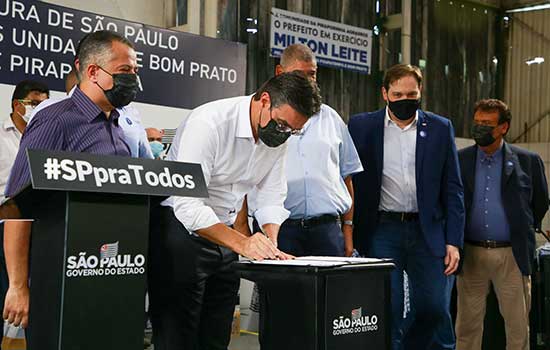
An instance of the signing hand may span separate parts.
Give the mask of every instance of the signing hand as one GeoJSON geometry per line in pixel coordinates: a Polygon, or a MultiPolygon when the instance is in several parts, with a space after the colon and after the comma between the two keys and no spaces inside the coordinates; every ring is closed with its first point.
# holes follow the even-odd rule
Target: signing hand
{"type": "Polygon", "coordinates": [[[29,304],[29,289],[26,285],[18,288],[12,287],[8,289],[6,296],[3,314],[3,319],[14,326],[17,327],[22,326],[20,327],[26,328],[28,324],[29,304]]]}

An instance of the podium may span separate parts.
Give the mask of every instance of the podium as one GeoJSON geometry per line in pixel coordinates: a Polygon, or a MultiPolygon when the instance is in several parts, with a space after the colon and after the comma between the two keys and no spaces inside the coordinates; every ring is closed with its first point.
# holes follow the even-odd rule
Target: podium
{"type": "Polygon", "coordinates": [[[30,306],[27,342],[29,350],[85,350],[89,349],[120,350],[143,350],[143,333],[145,322],[145,304],[150,202],[160,200],[170,195],[205,197],[207,193],[200,165],[129,158],[101,156],[77,153],[33,151],[29,149],[28,154],[32,180],[32,184],[13,197],[5,207],[16,208],[21,219],[34,219],[32,224],[30,258],[30,306]],[[53,158],[59,165],[59,173],[45,172],[46,164],[51,164],[53,158]]]}
{"type": "Polygon", "coordinates": [[[346,259],[338,263],[337,258],[317,264],[314,257],[298,258],[295,265],[288,265],[284,262],[264,263],[245,261],[235,263],[234,267],[243,278],[256,282],[260,290],[260,341],[262,350],[273,350],[278,349],[297,350],[375,349],[380,350],[391,349],[391,299],[390,274],[394,267],[390,260],[370,259],[346,259]],[[309,265],[303,261],[313,259],[309,265]]]}

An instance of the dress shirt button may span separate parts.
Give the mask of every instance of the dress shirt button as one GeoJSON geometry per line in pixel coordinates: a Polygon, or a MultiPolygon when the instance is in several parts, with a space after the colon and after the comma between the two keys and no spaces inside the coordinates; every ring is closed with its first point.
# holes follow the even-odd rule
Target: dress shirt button
{"type": "Polygon", "coordinates": [[[486,209],[485,214],[488,214],[488,211],[486,209]]]}
{"type": "Polygon", "coordinates": [[[488,200],[489,199],[485,198],[485,202],[488,202],[488,200]]]}
{"type": "Polygon", "coordinates": [[[490,226],[487,224],[484,226],[487,228],[490,226]]]}
{"type": "Polygon", "coordinates": [[[486,190],[489,191],[489,187],[486,187],[486,190]]]}

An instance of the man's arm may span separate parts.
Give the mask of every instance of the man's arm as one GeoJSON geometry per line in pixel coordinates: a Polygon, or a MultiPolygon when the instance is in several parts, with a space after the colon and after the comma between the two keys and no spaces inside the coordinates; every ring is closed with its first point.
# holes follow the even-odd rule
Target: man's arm
{"type": "Polygon", "coordinates": [[[254,215],[259,225],[273,244],[277,245],[278,237],[280,226],[289,216],[290,212],[284,208],[284,202],[286,198],[287,191],[286,172],[286,151],[287,145],[279,146],[284,148],[284,150],[280,150],[280,154],[271,169],[257,186],[255,202],[258,207],[255,211],[254,215]]]}
{"type": "MultiPolygon", "coordinates": [[[[3,317],[16,325],[22,324],[25,328],[28,323],[29,297],[28,282],[29,252],[31,228],[31,221],[6,221],[4,231],[4,245],[9,281],[9,288],[6,296],[3,317]]],[[[63,149],[64,133],[55,118],[37,118],[28,125],[22,137],[19,150],[6,187],[6,194],[8,198],[16,193],[30,181],[30,177],[26,154],[26,149],[59,150],[63,149]]]]}
{"type": "Polygon", "coordinates": [[[345,256],[351,256],[353,253],[353,225],[346,224],[346,220],[348,222],[353,221],[354,213],[354,201],[355,203],[352,175],[360,172],[364,170],[361,163],[360,159],[349,131],[347,125],[343,122],[341,117],[337,114],[337,119],[340,125],[340,129],[342,141],[339,151],[339,157],[340,173],[344,181],[347,190],[351,198],[351,205],[349,211],[341,215],[342,227],[342,231],[344,236],[345,252],[345,256]]]}
{"type": "Polygon", "coordinates": [[[266,258],[273,259],[282,258],[284,255],[280,253],[278,249],[271,243],[267,237],[261,234],[255,234],[249,237],[248,237],[237,231],[221,223],[219,223],[207,228],[197,230],[196,233],[205,238],[217,244],[225,246],[237,253],[243,256],[256,260],[261,260],[266,258]]]}
{"type": "Polygon", "coordinates": [[[446,237],[446,255],[444,261],[446,268],[444,272],[447,276],[453,273],[458,269],[458,263],[460,259],[459,250],[463,245],[464,236],[465,214],[463,192],[463,185],[461,179],[458,158],[458,154],[456,148],[452,123],[448,121],[449,142],[446,160],[446,168],[444,171],[444,183],[442,187],[444,194],[446,211],[446,225],[445,229],[446,237]]]}
{"type": "MultiPolygon", "coordinates": [[[[215,214],[212,208],[206,205],[203,199],[186,197],[173,197],[173,207],[176,218],[184,225],[187,230],[195,232],[199,235],[217,244],[225,246],[239,254],[249,258],[259,260],[267,258],[275,258],[282,255],[270,241],[262,235],[255,235],[248,237],[239,232],[224,225],[215,214]]],[[[210,182],[214,165],[218,143],[218,131],[215,126],[209,124],[200,118],[195,118],[187,122],[178,146],[177,161],[196,163],[200,163],[207,187],[210,182]]]]}
{"type": "Polygon", "coordinates": [[[354,201],[354,195],[353,184],[351,175],[344,179],[345,184],[348,191],[352,199],[352,203],[349,211],[341,216],[342,230],[344,237],[345,252],[345,256],[350,257],[353,253],[353,225],[346,224],[346,221],[353,221],[354,209],[353,205],[354,201]]]}
{"type": "Polygon", "coordinates": [[[531,160],[533,161],[532,173],[531,176],[533,180],[533,194],[531,206],[533,209],[533,213],[536,227],[540,228],[542,220],[548,209],[549,205],[548,185],[547,184],[544,168],[544,164],[539,156],[535,156],[535,159],[531,160]]]}
{"type": "Polygon", "coordinates": [[[26,328],[28,324],[29,300],[29,289],[28,285],[29,269],[29,253],[31,229],[31,221],[18,221],[11,220],[5,221],[4,228],[4,247],[6,263],[9,281],[9,287],[6,296],[3,314],[3,318],[14,325],[26,328]]]}

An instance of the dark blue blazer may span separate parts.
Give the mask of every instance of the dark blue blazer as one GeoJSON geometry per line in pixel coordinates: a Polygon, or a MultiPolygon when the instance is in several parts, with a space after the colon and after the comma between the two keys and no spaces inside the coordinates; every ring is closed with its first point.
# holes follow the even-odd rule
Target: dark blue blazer
{"type": "MultiPolygon", "coordinates": [[[[503,147],[503,164],[501,182],[501,193],[504,209],[510,228],[512,248],[515,259],[522,273],[528,276],[532,271],[531,263],[534,257],[536,244],[534,228],[540,228],[541,222],[549,207],[548,191],[543,162],[537,154],[505,143],[503,147]]],[[[475,188],[475,176],[477,157],[477,146],[471,146],[459,151],[459,158],[462,177],[464,181],[465,204],[468,221],[475,188]]]]}
{"type": "MultiPolygon", "coordinates": [[[[416,153],[416,183],[420,225],[425,239],[433,255],[439,257],[446,256],[446,244],[462,247],[464,230],[464,214],[463,185],[460,177],[458,157],[454,140],[454,131],[450,121],[435,114],[418,110],[416,153]]],[[[385,108],[376,112],[359,114],[352,117],[348,126],[361,160],[364,171],[353,176],[354,192],[354,244],[361,253],[367,253],[368,237],[377,228],[383,165],[383,154],[385,108]]]]}

